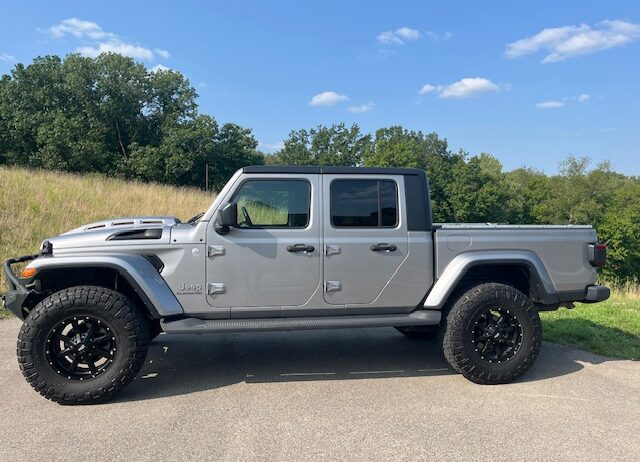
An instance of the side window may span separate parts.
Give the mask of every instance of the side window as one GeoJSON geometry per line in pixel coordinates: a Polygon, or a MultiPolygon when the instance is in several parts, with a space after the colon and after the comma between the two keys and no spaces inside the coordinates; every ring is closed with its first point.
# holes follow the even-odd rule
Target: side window
{"type": "Polygon", "coordinates": [[[242,228],[260,228],[267,227],[290,228],[303,228],[308,225],[310,213],[310,183],[305,180],[269,180],[255,179],[246,181],[234,196],[234,201],[238,207],[238,226],[242,228]]]}
{"type": "Polygon", "coordinates": [[[395,227],[398,222],[397,191],[396,182],[389,180],[356,180],[334,180],[331,184],[331,222],[333,227],[395,227]]]}

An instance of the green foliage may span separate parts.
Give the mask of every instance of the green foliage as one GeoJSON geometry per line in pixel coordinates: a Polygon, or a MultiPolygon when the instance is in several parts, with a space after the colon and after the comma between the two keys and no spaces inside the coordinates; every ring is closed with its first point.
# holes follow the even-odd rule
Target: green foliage
{"type": "Polygon", "coordinates": [[[28,66],[19,64],[0,80],[0,163],[20,166],[79,172],[98,172],[125,178],[204,187],[205,164],[210,166],[210,185],[219,188],[236,169],[249,163],[260,164],[264,162],[262,154],[256,150],[257,143],[250,130],[228,123],[220,129],[213,117],[198,114],[195,90],[181,73],[173,71],[149,72],[144,66],[127,57],[115,54],[103,54],[94,59],[72,54],[63,59],[56,56],[38,57],[28,66]]]}
{"type": "Polygon", "coordinates": [[[318,165],[351,166],[362,165],[363,159],[371,148],[371,136],[360,133],[359,127],[355,124],[348,128],[342,123],[330,127],[320,126],[314,129],[306,130],[295,130],[290,133],[288,139],[284,141],[284,148],[267,158],[267,163],[285,165],[318,165]]]}
{"type": "Polygon", "coordinates": [[[605,276],[613,279],[626,280],[634,277],[638,278],[640,274],[640,181],[635,184],[616,190],[607,209],[602,218],[598,231],[599,238],[608,245],[608,251],[607,266],[604,270],[605,276]]]}

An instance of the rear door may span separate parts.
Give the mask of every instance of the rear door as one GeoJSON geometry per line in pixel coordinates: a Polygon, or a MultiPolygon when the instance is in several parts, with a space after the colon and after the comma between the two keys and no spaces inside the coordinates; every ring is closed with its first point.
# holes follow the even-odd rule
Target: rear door
{"type": "Polygon", "coordinates": [[[337,305],[367,305],[375,302],[408,254],[408,236],[404,211],[404,178],[400,175],[334,175],[324,174],[322,179],[325,200],[323,204],[324,266],[324,298],[327,303],[337,305]]]}

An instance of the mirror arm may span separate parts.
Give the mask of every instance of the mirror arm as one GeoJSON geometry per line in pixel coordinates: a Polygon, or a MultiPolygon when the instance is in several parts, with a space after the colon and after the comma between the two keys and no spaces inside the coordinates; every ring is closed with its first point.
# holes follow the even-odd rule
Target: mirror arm
{"type": "Polygon", "coordinates": [[[226,235],[230,232],[231,228],[229,226],[225,225],[220,225],[216,220],[214,227],[215,231],[219,234],[222,235],[226,235]]]}

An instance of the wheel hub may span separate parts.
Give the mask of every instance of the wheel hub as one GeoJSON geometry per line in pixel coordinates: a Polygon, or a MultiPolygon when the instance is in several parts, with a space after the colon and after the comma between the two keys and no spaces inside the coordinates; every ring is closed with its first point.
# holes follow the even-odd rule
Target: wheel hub
{"type": "Polygon", "coordinates": [[[482,312],[476,317],[471,335],[471,339],[475,352],[479,355],[481,359],[490,363],[501,363],[509,360],[513,358],[519,349],[522,343],[522,327],[516,316],[508,310],[500,308],[492,308],[482,312]]]}
{"type": "Polygon", "coordinates": [[[112,363],[116,348],[116,339],[111,329],[105,322],[90,316],[75,316],[66,319],[57,324],[49,333],[46,343],[46,355],[48,363],[54,371],[70,380],[84,380],[94,378],[106,371],[112,363]]]}

